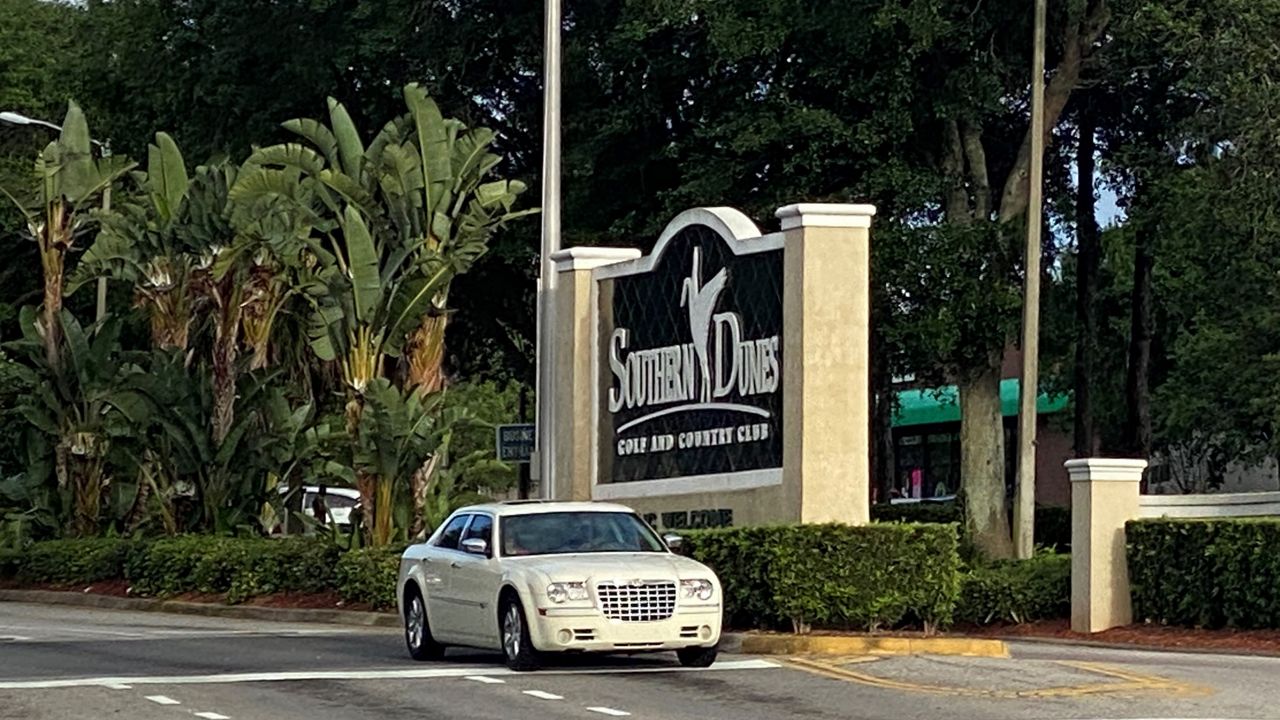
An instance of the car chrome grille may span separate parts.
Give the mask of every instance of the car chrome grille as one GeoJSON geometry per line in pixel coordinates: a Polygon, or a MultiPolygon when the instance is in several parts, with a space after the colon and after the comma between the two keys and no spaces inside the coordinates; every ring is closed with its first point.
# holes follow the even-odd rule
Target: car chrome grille
{"type": "Polygon", "coordinates": [[[596,590],[601,610],[606,618],[628,622],[649,622],[669,619],[674,613],[676,602],[676,586],[675,582],[653,581],[643,581],[625,584],[608,582],[598,584],[596,590]]]}

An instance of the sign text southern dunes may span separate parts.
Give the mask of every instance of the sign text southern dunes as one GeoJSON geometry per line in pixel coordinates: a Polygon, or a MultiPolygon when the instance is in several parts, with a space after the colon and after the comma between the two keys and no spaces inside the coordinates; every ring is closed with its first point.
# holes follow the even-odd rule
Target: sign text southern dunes
{"type": "Polygon", "coordinates": [[[742,340],[741,320],[736,313],[724,312],[714,316],[713,353],[708,367],[703,365],[697,347],[691,343],[627,352],[631,332],[623,328],[614,329],[610,345],[610,366],[617,383],[609,391],[609,408],[611,412],[628,409],[682,402],[708,402],[725,398],[735,391],[739,398],[776,392],[780,383],[779,347],[780,339],[777,335],[751,340],[742,340]]]}

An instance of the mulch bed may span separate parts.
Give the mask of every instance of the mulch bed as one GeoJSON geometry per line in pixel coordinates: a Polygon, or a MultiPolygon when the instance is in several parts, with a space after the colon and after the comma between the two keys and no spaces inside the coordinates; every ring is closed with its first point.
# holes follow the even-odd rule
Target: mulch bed
{"type": "MultiPolygon", "coordinates": [[[[1136,624],[1092,634],[1072,632],[1067,619],[1016,624],[997,624],[981,626],[962,624],[950,628],[935,637],[971,637],[1013,639],[1017,638],[1072,641],[1169,649],[1235,653],[1280,655],[1280,630],[1246,630],[1190,628],[1145,624],[1136,624]]],[[[814,635],[872,637],[894,637],[921,638],[927,637],[922,631],[904,630],[881,631],[872,633],[858,631],[824,630],[814,631],[814,635]]],[[[764,631],[752,631],[761,634],[784,635],[789,633],[764,631]]]]}
{"type": "Polygon", "coordinates": [[[1190,628],[1167,626],[1155,624],[1137,624],[1115,628],[1098,633],[1089,634],[1070,631],[1068,620],[1052,620],[1013,625],[995,625],[980,627],[954,627],[950,633],[977,636],[1015,638],[1020,637],[1050,639],[1144,646],[1156,648],[1275,654],[1280,654],[1280,630],[1246,630],[1190,628]]]}

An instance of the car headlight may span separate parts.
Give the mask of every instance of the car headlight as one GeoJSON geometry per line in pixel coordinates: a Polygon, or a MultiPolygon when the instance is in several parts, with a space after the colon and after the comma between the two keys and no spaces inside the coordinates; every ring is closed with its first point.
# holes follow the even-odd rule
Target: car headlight
{"type": "Polygon", "coordinates": [[[687,599],[696,598],[703,601],[707,601],[711,599],[714,593],[714,586],[709,580],[701,579],[687,579],[681,581],[681,585],[683,592],[683,597],[687,599]]]}
{"type": "Polygon", "coordinates": [[[548,599],[557,604],[561,604],[568,601],[584,601],[590,598],[584,582],[557,582],[548,586],[547,591],[548,599]]]}

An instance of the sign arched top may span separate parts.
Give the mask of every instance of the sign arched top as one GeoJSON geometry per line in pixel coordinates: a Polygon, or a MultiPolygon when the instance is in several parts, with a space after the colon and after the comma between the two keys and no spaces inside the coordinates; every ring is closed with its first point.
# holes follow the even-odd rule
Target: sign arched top
{"type": "Polygon", "coordinates": [[[758,226],[745,214],[733,207],[700,207],[686,210],[675,216],[665,227],[650,253],[634,260],[607,265],[596,270],[595,278],[603,279],[651,272],[660,262],[672,240],[690,227],[706,227],[721,237],[734,255],[743,255],[782,248],[782,234],[762,235],[758,226]]]}

